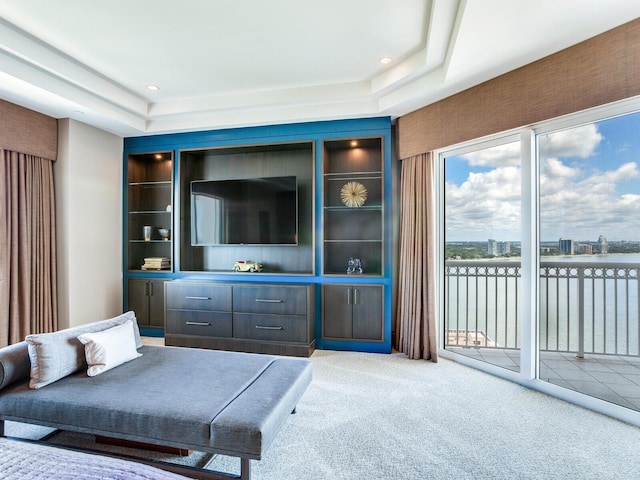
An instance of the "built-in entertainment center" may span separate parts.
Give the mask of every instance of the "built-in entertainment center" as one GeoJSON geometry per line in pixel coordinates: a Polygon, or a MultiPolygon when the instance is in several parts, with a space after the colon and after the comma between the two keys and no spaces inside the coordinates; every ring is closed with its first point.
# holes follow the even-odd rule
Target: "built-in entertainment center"
{"type": "Polygon", "coordinates": [[[391,351],[391,210],[392,206],[391,123],[387,117],[219,130],[126,138],[124,144],[124,309],[134,309],[144,335],[164,336],[167,345],[237,350],[276,354],[309,356],[315,348],[383,352],[391,351]]]}

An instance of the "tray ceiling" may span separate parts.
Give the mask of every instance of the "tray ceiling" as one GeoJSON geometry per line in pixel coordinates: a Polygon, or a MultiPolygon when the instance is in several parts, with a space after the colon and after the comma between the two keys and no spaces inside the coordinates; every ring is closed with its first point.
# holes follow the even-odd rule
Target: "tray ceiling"
{"type": "Polygon", "coordinates": [[[111,0],[107,2],[19,0],[0,0],[0,98],[58,118],[72,118],[123,136],[269,124],[389,115],[394,118],[548,55],[639,17],[640,3],[635,0],[539,0],[532,2],[505,0],[330,0],[301,2],[293,0],[244,0],[233,2],[154,0],[111,0]],[[157,85],[158,91],[148,90],[149,85],[157,85]]]}

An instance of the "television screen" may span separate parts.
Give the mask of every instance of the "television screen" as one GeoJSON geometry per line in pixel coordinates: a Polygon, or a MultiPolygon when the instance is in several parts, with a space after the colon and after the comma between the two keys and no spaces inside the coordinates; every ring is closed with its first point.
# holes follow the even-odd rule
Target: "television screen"
{"type": "Polygon", "coordinates": [[[295,176],[257,178],[222,180],[200,180],[191,182],[191,244],[195,246],[252,244],[259,245],[296,245],[298,221],[297,180],[295,176]]]}

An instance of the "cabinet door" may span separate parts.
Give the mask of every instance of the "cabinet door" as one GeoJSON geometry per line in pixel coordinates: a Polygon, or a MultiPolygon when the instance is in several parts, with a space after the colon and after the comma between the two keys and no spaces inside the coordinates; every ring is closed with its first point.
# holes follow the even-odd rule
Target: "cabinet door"
{"type": "Polygon", "coordinates": [[[323,285],[323,308],[322,312],[323,324],[323,338],[352,338],[352,321],[351,288],[343,285],[323,285]]]}
{"type": "Polygon", "coordinates": [[[149,326],[149,302],[148,291],[149,287],[147,279],[132,278],[127,280],[127,304],[128,310],[134,311],[139,326],[149,326]]]}
{"type": "Polygon", "coordinates": [[[151,279],[147,281],[149,285],[148,291],[149,313],[149,326],[154,327],[159,327],[163,328],[165,323],[164,316],[164,286],[165,280],[151,279]]]}
{"type": "Polygon", "coordinates": [[[380,341],[383,340],[383,286],[366,286],[358,285],[352,287],[352,336],[356,339],[376,340],[380,341]]]}

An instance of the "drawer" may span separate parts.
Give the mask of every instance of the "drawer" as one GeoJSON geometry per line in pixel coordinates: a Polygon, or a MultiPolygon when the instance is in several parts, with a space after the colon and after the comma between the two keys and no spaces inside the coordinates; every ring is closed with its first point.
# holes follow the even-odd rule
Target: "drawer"
{"type": "Polygon", "coordinates": [[[166,308],[171,309],[204,310],[211,311],[215,310],[220,311],[231,311],[232,301],[232,287],[229,285],[218,285],[174,282],[167,282],[165,294],[166,308]]]}
{"type": "Polygon", "coordinates": [[[232,314],[229,312],[210,312],[183,310],[166,310],[166,333],[178,334],[223,337],[232,337],[232,314]]]}
{"type": "Polygon", "coordinates": [[[234,286],[233,291],[233,298],[234,312],[291,315],[307,315],[307,299],[308,287],[272,286],[234,286]]]}
{"type": "Polygon", "coordinates": [[[307,317],[303,316],[290,316],[270,315],[248,314],[239,314],[237,313],[233,315],[233,332],[234,338],[239,338],[268,341],[297,342],[307,343],[307,317]]]}

